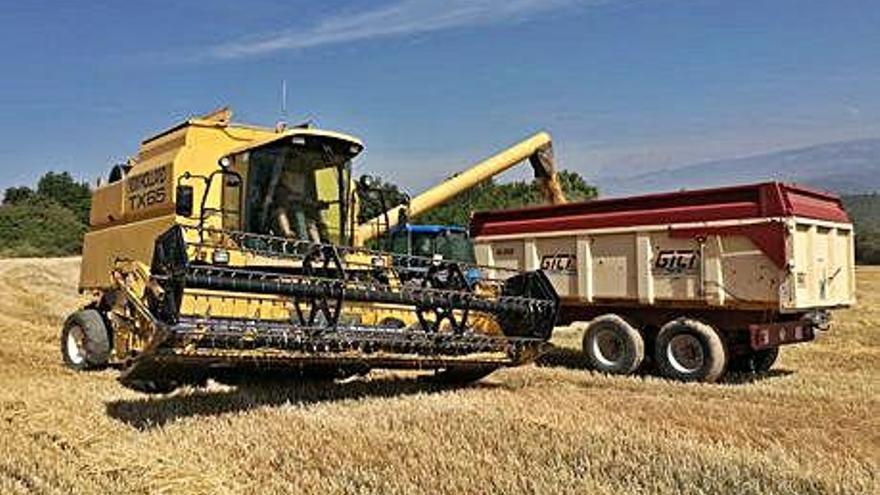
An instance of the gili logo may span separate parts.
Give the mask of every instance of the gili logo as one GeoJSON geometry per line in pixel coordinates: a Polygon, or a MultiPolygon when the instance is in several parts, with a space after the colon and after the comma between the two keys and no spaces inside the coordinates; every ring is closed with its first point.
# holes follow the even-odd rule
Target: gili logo
{"type": "Polygon", "coordinates": [[[653,267],[654,271],[664,274],[679,274],[696,270],[699,257],[698,251],[688,250],[665,250],[663,251],[658,251],[656,255],[653,267]]]}

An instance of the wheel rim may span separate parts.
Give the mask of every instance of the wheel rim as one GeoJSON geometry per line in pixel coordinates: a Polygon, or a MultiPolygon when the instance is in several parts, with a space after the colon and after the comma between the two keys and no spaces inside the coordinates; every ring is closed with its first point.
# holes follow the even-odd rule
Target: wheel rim
{"type": "Polygon", "coordinates": [[[77,365],[82,364],[85,360],[85,350],[84,346],[85,336],[83,329],[79,326],[74,326],[69,329],[67,336],[65,351],[70,362],[77,365]]]}
{"type": "Polygon", "coordinates": [[[597,331],[592,343],[592,352],[597,361],[606,366],[616,366],[624,356],[625,352],[625,345],[623,340],[616,331],[609,329],[602,329],[597,331]]]}
{"type": "Polygon", "coordinates": [[[666,349],[667,359],[670,364],[676,371],[686,374],[692,374],[702,368],[705,362],[705,357],[702,344],[697,337],[687,334],[681,334],[673,337],[669,342],[666,349]]]}

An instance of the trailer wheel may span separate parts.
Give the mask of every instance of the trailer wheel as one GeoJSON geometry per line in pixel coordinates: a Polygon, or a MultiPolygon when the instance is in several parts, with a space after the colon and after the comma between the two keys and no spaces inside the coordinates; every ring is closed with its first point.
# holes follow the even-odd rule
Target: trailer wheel
{"type": "Polygon", "coordinates": [[[61,334],[61,351],[64,364],[68,367],[75,370],[100,369],[108,364],[110,353],[110,341],[109,332],[101,315],[96,309],[86,309],[72,313],[65,322],[61,334]]]}
{"type": "Polygon", "coordinates": [[[588,361],[592,368],[605,373],[626,375],[634,372],[644,360],[645,350],[644,340],[640,332],[618,315],[606,314],[594,319],[588,324],[584,334],[582,347],[588,361]]]}
{"type": "Polygon", "coordinates": [[[726,351],[719,335],[710,325],[691,319],[681,318],[669,322],[661,328],[656,340],[655,356],[659,369],[664,377],[685,381],[695,381],[714,382],[724,374],[726,362],[726,351]]]}
{"type": "Polygon", "coordinates": [[[779,354],[779,347],[764,349],[732,358],[728,368],[732,371],[746,373],[765,373],[769,371],[775,363],[779,354]]]}

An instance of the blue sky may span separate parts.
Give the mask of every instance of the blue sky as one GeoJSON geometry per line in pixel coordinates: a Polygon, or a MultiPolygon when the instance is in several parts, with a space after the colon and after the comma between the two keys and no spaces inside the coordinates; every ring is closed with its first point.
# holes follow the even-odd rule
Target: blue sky
{"type": "Polygon", "coordinates": [[[364,138],[368,151],[357,165],[360,171],[376,173],[416,191],[541,128],[554,135],[560,164],[589,176],[624,175],[695,162],[821,142],[880,135],[880,2],[873,0],[498,0],[274,1],[8,2],[0,6],[0,55],[4,68],[0,85],[0,187],[31,182],[46,170],[67,170],[90,181],[135,151],[140,139],[185,118],[228,103],[236,109],[236,120],[271,125],[279,118],[281,79],[287,80],[290,121],[313,118],[320,126],[349,132],[364,138]]]}

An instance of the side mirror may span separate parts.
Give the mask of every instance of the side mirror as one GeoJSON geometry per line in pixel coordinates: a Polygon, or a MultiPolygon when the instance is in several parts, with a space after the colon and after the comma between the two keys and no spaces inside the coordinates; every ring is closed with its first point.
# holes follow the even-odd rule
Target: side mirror
{"type": "Polygon", "coordinates": [[[176,191],[176,199],[175,210],[177,215],[188,217],[192,217],[194,205],[194,188],[189,185],[178,185],[176,191]]]}

